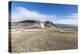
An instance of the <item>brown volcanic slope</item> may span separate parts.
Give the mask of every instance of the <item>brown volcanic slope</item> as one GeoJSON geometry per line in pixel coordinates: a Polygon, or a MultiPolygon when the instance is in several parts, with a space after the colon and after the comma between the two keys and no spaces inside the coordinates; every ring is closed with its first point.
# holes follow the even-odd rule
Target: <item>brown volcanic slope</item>
{"type": "Polygon", "coordinates": [[[50,21],[40,22],[42,21],[36,20],[26,20],[18,22],[14,22],[10,25],[12,25],[12,28],[16,28],[20,27],[18,28],[22,27],[20,28],[27,27],[25,28],[30,27],[31,27],[31,26],[35,28],[41,28],[41,27],[40,23],[44,23],[44,27],[57,27],[55,24],[50,21]]]}

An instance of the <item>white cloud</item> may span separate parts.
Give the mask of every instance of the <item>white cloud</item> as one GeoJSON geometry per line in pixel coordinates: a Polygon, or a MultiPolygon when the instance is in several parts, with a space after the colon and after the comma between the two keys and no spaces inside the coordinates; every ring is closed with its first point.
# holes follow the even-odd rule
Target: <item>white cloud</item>
{"type": "Polygon", "coordinates": [[[16,7],[16,9],[14,13],[12,13],[12,21],[16,21],[27,20],[42,20],[40,21],[52,20],[57,17],[54,15],[48,15],[42,14],[38,12],[29,10],[25,8],[21,7],[16,7]]]}
{"type": "Polygon", "coordinates": [[[38,12],[29,10],[29,9],[21,7],[16,7],[16,9],[13,13],[12,11],[12,21],[16,21],[29,20],[36,20],[45,21],[49,20],[47,21],[52,21],[53,23],[66,24],[70,24],[77,25],[77,22],[78,18],[77,20],[78,16],[77,15],[79,14],[75,13],[74,13],[68,16],[66,16],[62,19],[63,18],[59,19],[59,16],[54,15],[50,15],[42,14],[38,12]]]}
{"type": "Polygon", "coordinates": [[[68,24],[77,25],[78,24],[77,20],[78,22],[78,14],[76,13],[74,13],[68,16],[65,16],[64,19],[59,19],[58,21],[58,19],[54,22],[57,23],[64,24],[68,24]]]}

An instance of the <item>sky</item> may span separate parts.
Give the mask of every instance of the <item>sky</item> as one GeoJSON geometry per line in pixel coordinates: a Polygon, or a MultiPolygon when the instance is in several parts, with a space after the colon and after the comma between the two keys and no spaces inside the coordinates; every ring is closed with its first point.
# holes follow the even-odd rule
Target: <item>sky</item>
{"type": "Polygon", "coordinates": [[[9,2],[9,12],[11,16],[11,20],[12,22],[16,22],[24,20],[39,20],[43,22],[46,21],[50,21],[54,23],[64,24],[68,24],[77,25],[78,15],[78,6],[77,5],[63,4],[58,4],[44,3],[39,3],[29,2],[25,2],[11,1],[13,2],[9,2]]]}

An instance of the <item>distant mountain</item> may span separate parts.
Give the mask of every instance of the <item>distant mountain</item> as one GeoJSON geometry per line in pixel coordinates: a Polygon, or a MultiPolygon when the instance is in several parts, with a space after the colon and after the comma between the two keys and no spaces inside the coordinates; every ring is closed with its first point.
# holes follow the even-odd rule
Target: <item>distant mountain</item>
{"type": "Polygon", "coordinates": [[[77,28],[79,27],[74,25],[62,24],[56,24],[56,26],[63,28],[77,28]]]}
{"type": "Polygon", "coordinates": [[[22,21],[18,22],[20,23],[40,23],[42,21],[36,20],[24,20],[22,21]]]}
{"type": "Polygon", "coordinates": [[[68,28],[77,29],[79,27],[76,26],[64,24],[56,24],[50,21],[46,21],[44,22],[37,20],[24,20],[22,21],[10,23],[14,26],[26,27],[31,28],[29,27],[34,28],[38,28],[45,27],[49,27],[62,28],[68,28]]]}
{"type": "Polygon", "coordinates": [[[49,27],[53,27],[53,26],[57,27],[53,22],[49,21],[45,21],[44,24],[45,26],[49,27]]]}
{"type": "Polygon", "coordinates": [[[24,20],[24,21],[21,21],[17,23],[24,23],[24,25],[30,24],[29,25],[32,25],[32,26],[36,24],[36,26],[39,26],[39,25],[41,26],[42,23],[44,27],[53,27],[54,26],[54,27],[58,27],[50,21],[45,21],[45,22],[39,21],[39,20],[24,20]],[[32,24],[34,24],[32,25],[32,24]],[[37,25],[38,24],[38,25],[37,25]]]}

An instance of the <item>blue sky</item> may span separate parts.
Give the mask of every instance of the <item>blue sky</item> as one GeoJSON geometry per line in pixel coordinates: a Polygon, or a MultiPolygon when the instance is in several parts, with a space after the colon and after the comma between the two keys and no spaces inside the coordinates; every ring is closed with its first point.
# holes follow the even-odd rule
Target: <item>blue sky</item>
{"type": "Polygon", "coordinates": [[[14,1],[12,2],[11,3],[11,12],[10,10],[11,13],[12,21],[18,21],[30,19],[36,20],[47,21],[47,20],[51,21],[55,23],[67,24],[71,24],[76,25],[77,23],[77,18],[78,10],[76,9],[78,9],[77,5],[73,5],[59,4],[55,4],[43,3],[39,3],[25,2],[20,2],[14,1]]]}

